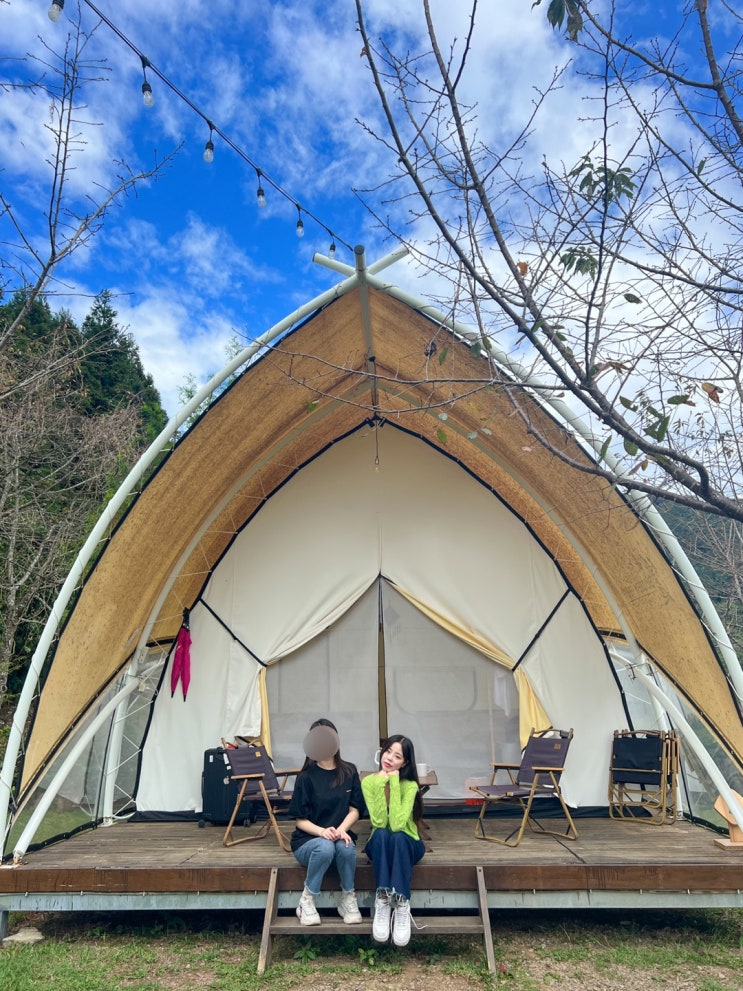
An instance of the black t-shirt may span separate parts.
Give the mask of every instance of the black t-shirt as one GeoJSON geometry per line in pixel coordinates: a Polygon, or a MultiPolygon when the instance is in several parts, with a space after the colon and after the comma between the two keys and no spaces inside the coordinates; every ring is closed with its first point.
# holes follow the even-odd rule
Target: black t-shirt
{"type": "MultiPolygon", "coordinates": [[[[365,807],[358,774],[354,768],[353,774],[345,778],[340,785],[336,784],[337,769],[327,770],[315,764],[302,771],[297,777],[293,794],[287,814],[296,819],[307,819],[321,827],[339,826],[348,813],[350,807],[357,808],[361,817],[364,813],[365,807]]],[[[295,850],[314,837],[310,834],[296,827],[291,838],[291,850],[295,850]]],[[[349,834],[355,842],[357,836],[349,829],[349,834]]]]}

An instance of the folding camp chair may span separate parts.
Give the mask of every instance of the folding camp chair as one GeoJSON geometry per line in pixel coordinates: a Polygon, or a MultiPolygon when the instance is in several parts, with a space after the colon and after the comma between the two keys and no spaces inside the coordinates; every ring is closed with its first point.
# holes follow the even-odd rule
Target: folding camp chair
{"type": "Polygon", "coordinates": [[[527,823],[532,831],[569,839],[577,839],[577,830],[561,793],[560,782],[567,754],[573,735],[573,730],[565,731],[552,728],[538,732],[533,729],[523,751],[520,764],[491,763],[492,773],[490,785],[471,785],[470,789],[482,798],[482,806],[475,830],[475,837],[515,847],[521,842],[527,823]],[[485,815],[489,807],[496,803],[508,803],[517,805],[521,810],[521,821],[505,838],[485,834],[485,815]],[[567,824],[565,831],[547,829],[532,815],[536,801],[547,798],[558,800],[567,824]],[[495,784],[498,771],[507,771],[510,781],[506,784],[495,784]]]}
{"type": "Polygon", "coordinates": [[[272,828],[280,845],[285,852],[291,851],[289,843],[280,830],[276,817],[277,809],[287,805],[292,795],[285,790],[288,778],[299,773],[299,769],[276,771],[265,747],[259,744],[240,747],[226,751],[231,780],[241,782],[233,811],[223,837],[223,846],[230,846],[265,837],[272,828]],[[263,803],[268,817],[266,822],[255,831],[247,835],[235,838],[233,834],[233,827],[239,815],[243,801],[253,803],[263,803]]]}
{"type": "Polygon", "coordinates": [[[676,818],[676,784],[679,767],[680,740],[672,733],[661,731],[625,731],[615,731],[612,744],[609,779],[609,811],[612,818],[630,819],[651,824],[672,824],[676,818]]]}

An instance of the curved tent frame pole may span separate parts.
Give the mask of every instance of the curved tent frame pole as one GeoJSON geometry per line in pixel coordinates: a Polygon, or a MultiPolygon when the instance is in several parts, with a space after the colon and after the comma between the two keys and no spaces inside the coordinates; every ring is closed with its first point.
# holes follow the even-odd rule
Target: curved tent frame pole
{"type": "MultiPolygon", "coordinates": [[[[52,608],[31,661],[13,718],[0,777],[0,835],[3,839],[3,852],[9,824],[9,811],[13,777],[21,746],[23,732],[39,682],[45,660],[59,629],[60,622],[88,563],[95,553],[125,501],[136,490],[143,478],[165,449],[170,446],[178,430],[199,407],[241,366],[298,322],[354,288],[359,282],[359,272],[351,268],[349,277],[302,306],[271,328],[254,343],[243,349],[204,385],[174,416],[137,462],[108,504],[82,548],[52,608]]],[[[372,273],[382,270],[406,255],[409,249],[401,246],[369,267],[372,273]]]]}

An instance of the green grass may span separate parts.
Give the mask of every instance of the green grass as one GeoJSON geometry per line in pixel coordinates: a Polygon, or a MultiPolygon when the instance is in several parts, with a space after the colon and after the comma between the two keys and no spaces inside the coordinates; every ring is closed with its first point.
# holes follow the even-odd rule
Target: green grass
{"type": "Polygon", "coordinates": [[[133,991],[251,991],[270,987],[271,991],[315,991],[369,986],[390,986],[405,991],[414,984],[458,991],[506,987],[513,991],[577,988],[600,976],[604,988],[640,987],[662,991],[684,985],[699,991],[738,991],[743,970],[743,910],[696,912],[547,912],[493,913],[492,922],[497,974],[488,975],[482,943],[474,937],[444,937],[415,932],[409,947],[377,946],[365,935],[282,937],[275,940],[272,965],[264,977],[256,975],[262,919],[261,912],[121,913],[74,913],[11,917],[11,933],[23,925],[34,925],[44,933],[44,941],[35,945],[7,947],[0,952],[0,988],[7,991],[108,991],[114,987],[133,991]]]}

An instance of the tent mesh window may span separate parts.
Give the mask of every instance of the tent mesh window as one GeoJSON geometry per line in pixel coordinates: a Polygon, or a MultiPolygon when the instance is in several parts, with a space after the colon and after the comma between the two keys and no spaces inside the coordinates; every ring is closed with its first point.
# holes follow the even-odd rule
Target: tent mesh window
{"type": "MultiPolygon", "coordinates": [[[[77,755],[66,778],[45,815],[33,839],[34,847],[97,822],[102,818],[105,782],[110,754],[117,753],[117,758],[109,769],[114,778],[113,816],[128,815],[133,809],[133,797],[142,742],[152,703],[167,655],[163,649],[150,650],[137,680],[137,687],[121,706],[116,708],[77,755]],[[119,732],[122,736],[112,747],[112,737],[119,732]]],[[[43,772],[38,785],[15,816],[10,829],[6,849],[11,850],[57,774],[70,757],[87,729],[125,684],[126,675],[114,680],[87,712],[76,729],[43,772]]]]}
{"type": "MultiPolygon", "coordinates": [[[[721,828],[727,824],[712,806],[717,790],[703,764],[682,736],[681,741],[681,768],[678,780],[680,791],[680,805],[683,812],[693,818],[721,828]]],[[[662,675],[648,665],[643,665],[643,672],[651,677],[664,693],[679,710],[707,751],[732,789],[739,791],[743,790],[743,778],[733,762],[710,731],[708,727],[662,675]]],[[[658,702],[653,699],[643,683],[621,664],[615,664],[616,671],[628,708],[633,728],[637,730],[644,729],[661,730],[674,729],[658,702]]],[[[622,650],[613,643],[612,650],[622,650]]]]}

